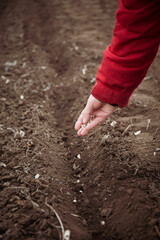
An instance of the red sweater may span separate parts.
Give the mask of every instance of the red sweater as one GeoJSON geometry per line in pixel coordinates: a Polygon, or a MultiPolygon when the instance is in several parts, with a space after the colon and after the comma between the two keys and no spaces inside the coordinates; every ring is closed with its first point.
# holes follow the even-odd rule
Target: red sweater
{"type": "Polygon", "coordinates": [[[119,107],[123,107],[127,105],[129,98],[145,76],[149,67],[154,59],[159,47],[160,39],[160,0],[119,0],[119,6],[116,15],[116,23],[112,40],[110,46],[104,51],[102,63],[98,70],[95,84],[92,91],[92,95],[99,100],[111,104],[118,104],[119,107]]]}

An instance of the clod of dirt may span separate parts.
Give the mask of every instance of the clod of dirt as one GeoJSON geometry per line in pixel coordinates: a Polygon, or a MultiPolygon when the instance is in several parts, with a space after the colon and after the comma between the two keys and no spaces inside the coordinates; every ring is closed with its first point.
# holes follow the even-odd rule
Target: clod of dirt
{"type": "Polygon", "coordinates": [[[108,209],[103,209],[101,212],[101,216],[104,217],[109,217],[112,213],[113,209],[111,208],[106,208],[108,209]]]}

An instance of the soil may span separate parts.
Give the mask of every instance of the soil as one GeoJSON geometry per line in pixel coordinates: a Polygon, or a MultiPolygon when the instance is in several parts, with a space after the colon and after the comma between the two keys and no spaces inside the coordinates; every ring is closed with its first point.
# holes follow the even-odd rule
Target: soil
{"type": "Polygon", "coordinates": [[[78,137],[74,129],[74,124],[84,106],[94,84],[96,73],[102,59],[103,51],[110,42],[115,22],[115,12],[119,1],[99,0],[78,1],[68,0],[29,0],[1,0],[0,7],[0,104],[1,108],[0,117],[0,173],[0,207],[1,211],[0,228],[0,239],[8,240],[13,239],[35,239],[46,240],[61,239],[62,226],[59,221],[59,217],[65,230],[70,230],[71,234],[70,239],[79,240],[118,240],[122,239],[139,240],[143,239],[151,240],[160,238],[160,132],[159,115],[160,85],[158,81],[160,74],[159,64],[160,54],[158,53],[145,79],[132,96],[128,107],[122,109],[118,108],[112,116],[84,137],[78,137]]]}

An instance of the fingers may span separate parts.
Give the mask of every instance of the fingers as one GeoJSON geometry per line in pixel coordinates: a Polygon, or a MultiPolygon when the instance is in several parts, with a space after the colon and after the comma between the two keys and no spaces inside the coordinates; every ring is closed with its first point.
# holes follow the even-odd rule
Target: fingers
{"type": "Polygon", "coordinates": [[[105,103],[102,102],[98,100],[91,95],[90,96],[88,99],[86,106],[79,117],[75,125],[75,129],[80,137],[85,135],[98,124],[104,120],[107,117],[114,111],[115,107],[109,104],[105,103]],[[95,116],[89,124],[89,122],[91,115],[93,115],[95,116]]]}
{"type": "Polygon", "coordinates": [[[97,125],[105,119],[105,117],[95,117],[92,121],[92,122],[87,125],[84,129],[80,129],[77,133],[79,136],[83,136],[87,134],[87,133],[97,125]]]}
{"type": "Polygon", "coordinates": [[[90,119],[90,114],[84,111],[83,111],[79,117],[75,125],[75,130],[78,131],[81,127],[81,125],[87,123],[90,119]]]}

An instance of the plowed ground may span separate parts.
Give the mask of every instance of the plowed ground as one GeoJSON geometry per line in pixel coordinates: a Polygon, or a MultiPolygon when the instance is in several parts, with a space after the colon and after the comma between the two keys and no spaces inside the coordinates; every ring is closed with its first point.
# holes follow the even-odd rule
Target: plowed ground
{"type": "Polygon", "coordinates": [[[90,0],[86,1],[60,0],[1,0],[0,5],[0,134],[0,176],[0,207],[1,211],[0,228],[0,239],[8,240],[13,239],[36,239],[45,240],[61,239],[61,228],[55,210],[62,221],[64,228],[71,231],[71,239],[78,240],[87,240],[91,239],[100,240],[126,239],[135,240],[145,239],[151,240],[160,238],[160,154],[159,95],[160,87],[159,82],[160,70],[158,69],[159,53],[151,67],[146,78],[133,95],[127,108],[123,109],[117,109],[113,115],[83,138],[78,137],[74,129],[74,124],[79,114],[83,108],[93,86],[97,70],[101,62],[103,51],[110,42],[115,21],[115,12],[119,1],[90,0]],[[133,134],[141,129],[140,135],[133,134]],[[85,75],[82,69],[86,69],[85,75]],[[116,121],[114,127],[112,121],[116,121]]]}

